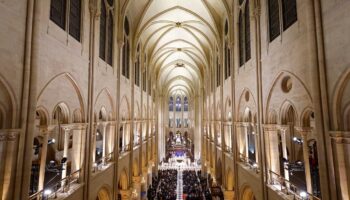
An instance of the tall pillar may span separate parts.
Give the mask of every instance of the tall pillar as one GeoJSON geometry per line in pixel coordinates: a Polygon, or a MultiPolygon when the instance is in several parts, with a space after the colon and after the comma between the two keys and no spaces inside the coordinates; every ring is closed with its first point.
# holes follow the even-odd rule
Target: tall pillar
{"type": "Polygon", "coordinates": [[[259,134],[257,129],[257,125],[255,124],[253,124],[253,132],[251,133],[255,133],[252,135],[254,136],[255,148],[255,162],[260,165],[259,160],[259,155],[260,151],[259,153],[260,148],[259,141],[259,134]]]}
{"type": "Polygon", "coordinates": [[[312,131],[312,129],[310,128],[299,128],[298,127],[297,132],[298,130],[302,137],[302,145],[303,151],[304,165],[305,175],[307,191],[310,194],[314,193],[312,192],[312,188],[311,171],[309,157],[308,139],[308,135],[311,135],[312,131]]]}
{"type": "Polygon", "coordinates": [[[92,128],[92,153],[91,151],[92,157],[92,166],[96,161],[96,152],[95,154],[96,148],[96,139],[97,125],[95,122],[92,128]]]}
{"type": "Polygon", "coordinates": [[[247,159],[248,161],[249,157],[249,145],[248,130],[248,125],[246,124],[245,123],[243,127],[244,133],[243,131],[245,140],[244,143],[245,141],[245,159],[247,159]]]}
{"type": "Polygon", "coordinates": [[[40,157],[40,165],[39,178],[38,191],[40,191],[44,189],[44,184],[46,165],[47,152],[48,144],[48,140],[49,132],[48,127],[39,127],[42,138],[43,136],[43,140],[42,147],[40,157]]]}
{"type": "Polygon", "coordinates": [[[132,199],[139,200],[141,199],[141,178],[143,177],[139,176],[133,176],[132,178],[133,184],[132,199]]]}
{"type": "MultiPolygon", "coordinates": [[[[67,158],[67,160],[64,164],[63,162],[62,169],[63,167],[62,174],[62,179],[66,178],[67,174],[67,168],[68,156],[69,140],[70,131],[71,131],[70,127],[63,127],[64,133],[64,143],[63,158],[67,158]]],[[[66,185],[66,181],[64,181],[63,180],[62,185],[66,185]]]]}
{"type": "MultiPolygon", "coordinates": [[[[267,165],[268,170],[269,170],[276,174],[280,174],[280,170],[279,149],[279,144],[278,131],[276,125],[271,125],[266,124],[264,127],[265,140],[266,146],[265,144],[266,149],[265,151],[268,167],[267,165]]],[[[272,181],[272,179],[279,178],[274,175],[270,174],[270,181],[272,181]]]]}
{"type": "MultiPolygon", "coordinates": [[[[282,148],[283,158],[287,160],[290,158],[288,158],[287,147],[286,133],[287,127],[285,126],[281,126],[280,129],[281,134],[282,148]]],[[[289,173],[288,169],[284,169],[284,173],[285,179],[289,181],[289,173]]]]}
{"type": "Polygon", "coordinates": [[[107,164],[105,163],[106,159],[105,160],[106,154],[106,145],[107,147],[106,143],[107,141],[106,134],[107,136],[106,132],[107,124],[106,122],[102,123],[102,130],[103,140],[102,147],[103,145],[102,149],[103,148],[102,155],[102,159],[103,165],[107,164]]]}

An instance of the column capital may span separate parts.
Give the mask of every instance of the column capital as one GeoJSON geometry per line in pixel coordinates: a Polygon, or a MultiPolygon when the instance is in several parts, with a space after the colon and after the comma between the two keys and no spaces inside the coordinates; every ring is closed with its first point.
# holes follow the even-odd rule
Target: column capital
{"type": "Polygon", "coordinates": [[[277,131],[278,129],[278,125],[274,124],[263,124],[263,127],[264,131],[277,131]]]}
{"type": "Polygon", "coordinates": [[[287,125],[278,125],[278,130],[285,131],[289,129],[289,126],[287,125]]]}
{"type": "Polygon", "coordinates": [[[121,199],[124,200],[129,200],[131,196],[131,190],[119,190],[119,191],[121,195],[121,199]]]}
{"type": "Polygon", "coordinates": [[[18,137],[21,132],[21,129],[3,129],[1,130],[0,131],[0,141],[15,141],[18,137]]]}
{"type": "Polygon", "coordinates": [[[224,193],[224,199],[227,200],[233,200],[234,198],[234,191],[232,190],[225,190],[224,193]]]}
{"type": "Polygon", "coordinates": [[[63,130],[68,131],[72,130],[74,125],[70,124],[63,124],[61,125],[62,129],[65,129],[63,130]]]}
{"type": "Polygon", "coordinates": [[[296,127],[295,129],[304,137],[305,137],[312,132],[312,128],[310,127],[296,127]]]}
{"type": "Polygon", "coordinates": [[[132,181],[134,185],[141,184],[141,181],[142,177],[140,176],[133,176],[132,179],[132,181]]]}

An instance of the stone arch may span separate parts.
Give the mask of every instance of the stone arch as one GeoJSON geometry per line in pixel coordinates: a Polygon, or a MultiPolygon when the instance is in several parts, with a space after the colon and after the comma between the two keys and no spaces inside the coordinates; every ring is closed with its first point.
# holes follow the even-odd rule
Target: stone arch
{"type": "Polygon", "coordinates": [[[72,119],[73,123],[83,123],[83,117],[80,109],[76,109],[73,111],[73,115],[72,119]]]}
{"type": "MultiPolygon", "coordinates": [[[[81,116],[85,116],[85,110],[84,104],[85,106],[84,100],[81,93],[81,90],[78,85],[73,76],[68,73],[62,73],[55,76],[48,81],[40,91],[37,98],[37,103],[38,107],[41,106],[53,111],[58,103],[58,102],[66,104],[71,110],[80,109],[81,113],[81,116]]],[[[86,121],[83,118],[82,121],[86,121]]],[[[67,122],[71,124],[71,121],[67,122]]]]}
{"type": "Polygon", "coordinates": [[[130,119],[130,105],[127,97],[125,96],[123,96],[120,104],[120,116],[122,120],[125,119],[123,120],[127,119],[130,119]]]}
{"type": "Polygon", "coordinates": [[[10,128],[15,127],[17,111],[16,113],[17,102],[16,98],[15,98],[13,90],[2,76],[0,76],[0,129],[3,128],[10,128]]]}
{"type": "MultiPolygon", "coordinates": [[[[306,86],[301,79],[294,74],[290,72],[286,71],[281,71],[274,79],[270,87],[268,96],[267,97],[265,109],[265,113],[270,113],[269,110],[276,110],[280,109],[280,114],[282,109],[284,109],[286,102],[290,103],[293,107],[296,113],[302,113],[303,110],[308,107],[311,107],[313,102],[310,91],[308,90],[306,86]]],[[[299,124],[300,122],[299,118],[297,118],[296,123],[299,124]]],[[[270,117],[266,117],[266,124],[269,118],[270,117]]],[[[283,119],[280,115],[278,119],[283,119]]]]}
{"type": "Polygon", "coordinates": [[[272,109],[270,109],[268,114],[267,121],[268,124],[277,124],[278,118],[276,110],[272,109]]]}
{"type": "MultiPolygon", "coordinates": [[[[252,115],[252,119],[253,119],[253,113],[257,112],[256,111],[256,102],[253,94],[248,88],[244,88],[240,96],[239,101],[237,112],[239,113],[236,113],[241,121],[244,121],[244,115],[246,114],[247,108],[249,109],[252,115]]],[[[254,120],[250,120],[252,121],[254,120]]]]}
{"type": "Polygon", "coordinates": [[[310,121],[311,123],[310,119],[314,118],[314,113],[312,109],[313,108],[307,108],[302,112],[300,122],[301,120],[301,126],[304,127],[311,127],[310,121]]]}
{"type": "Polygon", "coordinates": [[[345,122],[349,122],[349,118],[348,120],[350,114],[348,109],[350,104],[350,68],[348,68],[343,74],[340,78],[336,85],[335,90],[333,97],[332,110],[332,115],[331,119],[334,127],[334,130],[345,130],[350,131],[349,125],[345,122]],[[345,126],[348,125],[347,127],[345,126]]]}
{"type": "Polygon", "coordinates": [[[226,183],[226,187],[228,191],[233,191],[234,187],[234,175],[230,167],[227,172],[227,176],[226,174],[227,178],[226,183]]]}
{"type": "Polygon", "coordinates": [[[230,98],[228,97],[227,96],[225,103],[225,119],[226,121],[230,121],[232,118],[232,102],[230,98]]]}
{"type": "Polygon", "coordinates": [[[103,107],[106,111],[106,120],[104,121],[108,120],[109,116],[108,116],[111,111],[112,115],[112,118],[114,118],[114,113],[115,107],[113,101],[114,103],[112,96],[107,88],[103,88],[99,93],[96,98],[95,103],[95,107],[96,111],[100,111],[103,107]]]}
{"type": "Polygon", "coordinates": [[[295,126],[299,121],[298,119],[298,115],[295,107],[291,102],[287,101],[283,103],[280,110],[280,123],[283,124],[287,124],[289,122],[293,122],[295,126]]]}
{"type": "Polygon", "coordinates": [[[241,193],[241,198],[239,199],[244,200],[255,200],[255,196],[253,191],[251,187],[249,186],[244,186],[241,193]]]}
{"type": "Polygon", "coordinates": [[[100,110],[98,112],[98,116],[96,117],[96,121],[107,121],[108,117],[108,114],[106,109],[103,105],[100,110]]]}
{"type": "Polygon", "coordinates": [[[344,123],[343,121],[344,125],[344,130],[349,131],[350,131],[350,102],[349,105],[347,105],[344,111],[344,115],[343,119],[344,123]]]}
{"type": "Polygon", "coordinates": [[[126,169],[125,169],[121,172],[119,180],[119,189],[123,190],[127,190],[128,188],[128,177],[126,171],[126,169]]]}
{"type": "Polygon", "coordinates": [[[246,107],[242,116],[241,119],[242,122],[253,122],[253,114],[250,108],[248,107],[246,107]]]}
{"type": "Polygon", "coordinates": [[[105,186],[104,186],[100,188],[97,195],[96,200],[110,200],[111,198],[111,193],[109,189],[105,186]]]}
{"type": "Polygon", "coordinates": [[[54,108],[52,114],[52,121],[51,119],[52,124],[56,124],[57,123],[56,120],[58,120],[59,117],[62,119],[62,123],[64,124],[68,124],[70,120],[69,118],[70,114],[70,112],[69,108],[66,103],[62,102],[59,102],[54,108]],[[58,116],[59,115],[60,115],[62,116],[58,116]]]}
{"type": "Polygon", "coordinates": [[[39,122],[40,126],[45,126],[45,125],[47,126],[48,125],[49,117],[48,110],[47,112],[46,108],[42,107],[38,107],[36,111],[36,114],[37,118],[40,122],[40,124],[39,122]]]}

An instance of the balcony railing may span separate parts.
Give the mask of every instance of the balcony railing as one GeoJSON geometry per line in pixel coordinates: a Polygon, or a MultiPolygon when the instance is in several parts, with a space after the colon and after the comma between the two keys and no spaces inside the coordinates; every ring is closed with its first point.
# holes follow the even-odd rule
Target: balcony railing
{"type": "Polygon", "coordinates": [[[256,171],[254,172],[258,173],[260,172],[259,165],[255,162],[257,161],[251,160],[251,159],[247,157],[243,154],[240,153],[239,156],[240,161],[250,168],[250,169],[256,171]]]}
{"type": "Polygon", "coordinates": [[[286,195],[291,196],[294,198],[292,199],[301,200],[321,200],[320,198],[311,194],[306,192],[299,188],[288,180],[286,179],[282,176],[270,170],[269,173],[269,182],[270,186],[276,189],[286,195]]]}
{"type": "Polygon", "coordinates": [[[107,164],[111,162],[113,158],[113,152],[110,153],[106,155],[107,156],[101,158],[95,162],[93,166],[93,170],[94,172],[103,170],[105,165],[106,167],[107,165],[107,164]]]}
{"type": "Polygon", "coordinates": [[[30,196],[28,200],[44,200],[48,199],[57,198],[59,192],[60,193],[65,193],[69,191],[72,184],[77,183],[79,183],[79,181],[81,169],[80,169],[76,171],[65,177],[65,178],[58,181],[48,186],[44,186],[46,187],[42,190],[30,196]]]}

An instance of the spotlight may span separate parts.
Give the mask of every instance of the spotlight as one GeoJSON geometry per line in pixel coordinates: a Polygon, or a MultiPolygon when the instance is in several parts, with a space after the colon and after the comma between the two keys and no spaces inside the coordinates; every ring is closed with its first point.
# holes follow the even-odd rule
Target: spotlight
{"type": "Polygon", "coordinates": [[[293,141],[298,141],[298,138],[297,137],[293,137],[293,141]]]}
{"type": "Polygon", "coordinates": [[[307,193],[303,191],[299,193],[301,194],[300,195],[303,199],[307,197],[307,193]]]}
{"type": "Polygon", "coordinates": [[[47,196],[51,195],[52,194],[52,190],[48,189],[44,190],[44,195],[47,196]]]}
{"type": "Polygon", "coordinates": [[[52,144],[56,144],[54,143],[56,142],[54,138],[49,140],[48,141],[48,145],[52,144]]]}
{"type": "Polygon", "coordinates": [[[259,167],[258,166],[257,163],[254,163],[253,166],[255,168],[259,167]]]}

